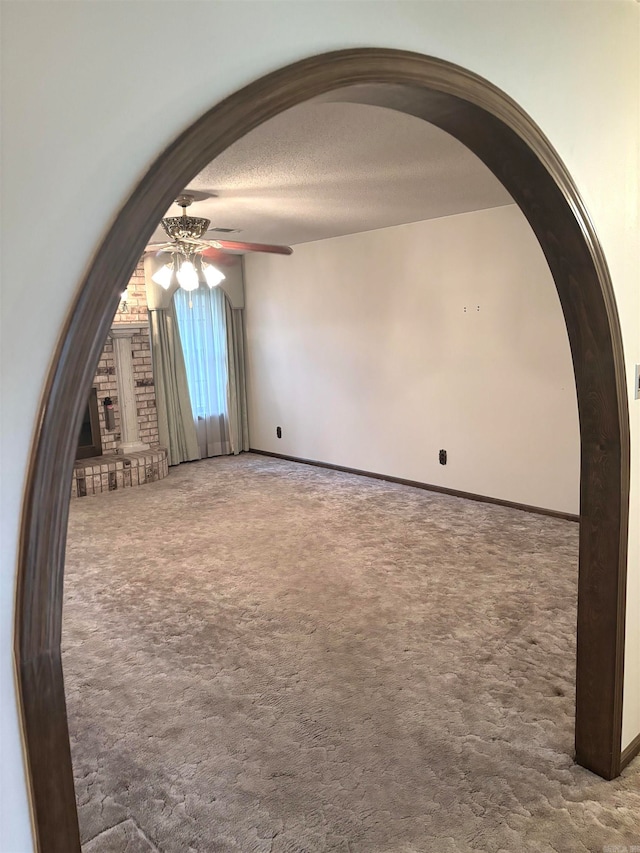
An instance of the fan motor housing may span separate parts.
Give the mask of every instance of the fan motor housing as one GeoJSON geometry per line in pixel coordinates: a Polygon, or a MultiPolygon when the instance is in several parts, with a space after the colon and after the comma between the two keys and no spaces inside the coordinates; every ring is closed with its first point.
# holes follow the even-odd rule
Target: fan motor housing
{"type": "Polygon", "coordinates": [[[204,233],[208,230],[210,224],[210,220],[205,218],[182,215],[177,217],[169,217],[162,219],[162,226],[168,236],[172,239],[178,240],[187,239],[196,240],[201,238],[204,233]]]}

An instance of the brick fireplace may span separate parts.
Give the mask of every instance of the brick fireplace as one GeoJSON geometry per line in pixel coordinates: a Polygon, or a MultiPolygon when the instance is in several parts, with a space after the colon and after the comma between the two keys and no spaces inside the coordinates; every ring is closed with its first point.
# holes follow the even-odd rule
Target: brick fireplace
{"type": "Polygon", "coordinates": [[[83,424],[81,438],[85,447],[79,445],[72,483],[72,496],[82,496],[144,483],[160,479],[168,474],[167,451],[159,445],[157,415],[150,343],[143,261],[138,264],[127,288],[126,299],[122,301],[115,316],[97,368],[88,404],[88,416],[83,424]],[[111,400],[111,416],[105,410],[105,400],[111,400]],[[88,445],[88,436],[93,432],[94,437],[88,445]]]}

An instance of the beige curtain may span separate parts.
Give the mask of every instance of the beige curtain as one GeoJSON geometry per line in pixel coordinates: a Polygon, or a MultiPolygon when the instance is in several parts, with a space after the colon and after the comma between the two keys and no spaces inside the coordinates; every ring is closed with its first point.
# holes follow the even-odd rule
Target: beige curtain
{"type": "Polygon", "coordinates": [[[182,348],[172,299],[174,287],[167,291],[152,281],[152,274],[171,256],[146,255],[144,260],[146,293],[150,319],[150,335],[160,443],[168,449],[170,465],[176,465],[182,462],[200,459],[197,436],[193,420],[182,348]]]}
{"type": "Polygon", "coordinates": [[[169,465],[176,465],[182,462],[200,459],[197,435],[194,424],[187,382],[183,353],[173,304],[169,303],[167,308],[150,310],[150,335],[157,410],[159,439],[161,444],[168,448],[169,465]]]}
{"type": "Polygon", "coordinates": [[[243,310],[232,308],[228,299],[225,299],[228,374],[229,378],[228,387],[228,404],[231,451],[234,455],[249,450],[249,441],[246,388],[245,357],[244,326],[243,310]]]}
{"type": "MultiPolygon", "coordinates": [[[[160,442],[169,448],[171,464],[177,464],[182,461],[201,458],[188,389],[183,350],[181,346],[173,299],[177,284],[166,290],[152,281],[152,275],[167,258],[146,255],[145,260],[145,276],[147,299],[151,320],[151,338],[158,413],[160,442]],[[156,374],[156,363],[160,372],[156,374]]],[[[230,452],[234,454],[249,450],[245,362],[244,310],[232,308],[228,295],[224,292],[228,380],[227,392],[228,408],[228,440],[230,452]]]]}

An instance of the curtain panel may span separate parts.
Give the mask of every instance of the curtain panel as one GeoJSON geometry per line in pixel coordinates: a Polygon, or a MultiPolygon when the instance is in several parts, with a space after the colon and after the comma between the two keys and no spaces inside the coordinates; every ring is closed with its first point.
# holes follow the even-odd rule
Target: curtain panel
{"type": "Polygon", "coordinates": [[[191,410],[186,370],[175,311],[173,304],[163,309],[150,310],[150,335],[160,443],[167,448],[169,465],[176,465],[182,462],[195,460],[201,458],[191,410]]]}
{"type": "Polygon", "coordinates": [[[244,310],[232,308],[229,301],[225,299],[229,388],[228,398],[231,442],[232,446],[232,453],[237,454],[249,450],[249,438],[247,406],[245,358],[244,310]]]}

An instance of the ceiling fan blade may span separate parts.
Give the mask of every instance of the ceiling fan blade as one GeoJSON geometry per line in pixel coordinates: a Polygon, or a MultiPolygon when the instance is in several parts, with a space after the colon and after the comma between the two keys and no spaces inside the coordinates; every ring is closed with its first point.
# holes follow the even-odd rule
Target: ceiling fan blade
{"type": "MultiPolygon", "coordinates": [[[[287,246],[257,243],[222,240],[215,240],[213,241],[208,241],[211,247],[215,250],[220,250],[244,252],[255,252],[270,253],[286,255],[291,255],[293,251],[292,247],[287,246]]],[[[201,253],[206,257],[210,249],[204,249],[201,253]]]]}
{"type": "Polygon", "coordinates": [[[206,255],[204,251],[199,252],[201,257],[217,266],[233,266],[239,263],[241,259],[241,255],[238,253],[233,253],[220,249],[216,249],[210,246],[206,248],[206,255]]]}
{"type": "Polygon", "coordinates": [[[145,248],[145,253],[150,252],[171,251],[174,247],[174,243],[156,243],[154,244],[148,244],[145,248]]]}

